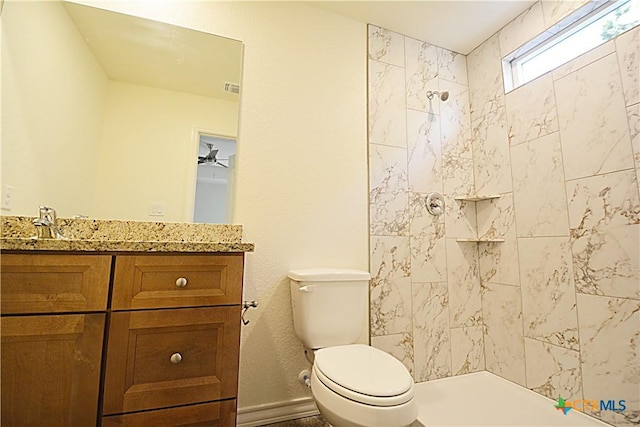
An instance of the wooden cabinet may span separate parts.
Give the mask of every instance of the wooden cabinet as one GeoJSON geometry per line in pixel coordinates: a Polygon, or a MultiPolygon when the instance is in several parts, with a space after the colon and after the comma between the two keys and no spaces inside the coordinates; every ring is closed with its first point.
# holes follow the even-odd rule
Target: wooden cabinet
{"type": "Polygon", "coordinates": [[[243,253],[218,255],[194,255],[152,256],[146,255],[128,256],[120,256],[116,258],[112,308],[116,310],[129,309],[160,308],[241,304],[242,293],[243,253]]]}
{"type": "Polygon", "coordinates": [[[0,254],[2,288],[1,286],[1,314],[61,312],[106,311],[111,256],[39,254],[20,253],[22,254],[0,254]]]}
{"type": "Polygon", "coordinates": [[[122,312],[113,313],[111,319],[107,357],[103,414],[114,414],[175,406],[193,403],[236,398],[237,385],[238,353],[240,330],[239,320],[240,306],[223,307],[213,307],[122,312]]]}
{"type": "Polygon", "coordinates": [[[1,321],[1,367],[1,423],[2,427],[17,426],[89,426],[96,425],[99,388],[101,354],[105,314],[76,314],[70,315],[4,316],[1,321]]]}
{"type": "Polygon", "coordinates": [[[25,251],[0,255],[2,312],[0,327],[2,336],[1,407],[2,426],[152,426],[235,426],[239,351],[242,281],[244,257],[243,253],[219,254],[56,254],[25,251]]]}
{"type": "Polygon", "coordinates": [[[102,427],[118,427],[122,426],[131,427],[172,426],[207,427],[222,427],[235,426],[236,412],[236,400],[230,400],[172,408],[134,413],[124,415],[108,416],[103,418],[102,427]]]}
{"type": "Polygon", "coordinates": [[[12,254],[1,254],[0,259],[2,317],[0,321],[1,348],[1,426],[88,426],[96,424],[101,370],[101,363],[109,279],[110,256],[12,254]],[[72,312],[68,314],[51,314],[61,312],[72,312]]]}

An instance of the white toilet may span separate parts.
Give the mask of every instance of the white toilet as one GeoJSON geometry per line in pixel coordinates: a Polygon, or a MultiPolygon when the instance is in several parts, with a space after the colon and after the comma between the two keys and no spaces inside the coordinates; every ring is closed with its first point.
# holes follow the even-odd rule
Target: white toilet
{"type": "Polygon", "coordinates": [[[362,331],[368,306],[368,293],[370,274],[363,271],[339,269],[306,269],[289,271],[295,332],[306,348],[313,350],[315,355],[311,376],[311,390],[318,408],[327,421],[335,427],[400,427],[409,426],[417,419],[418,411],[414,396],[413,379],[403,364],[392,356],[376,348],[357,343],[362,331]]]}

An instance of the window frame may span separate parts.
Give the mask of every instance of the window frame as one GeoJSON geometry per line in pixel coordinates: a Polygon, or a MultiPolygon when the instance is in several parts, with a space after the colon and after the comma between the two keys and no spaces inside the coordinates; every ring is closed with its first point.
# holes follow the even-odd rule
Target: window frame
{"type": "MultiPolygon", "coordinates": [[[[589,3],[568,16],[543,33],[515,51],[503,58],[503,70],[505,85],[505,93],[517,88],[553,70],[583,54],[609,41],[603,40],[572,56],[568,56],[563,62],[554,65],[545,71],[529,79],[524,78],[523,65],[568,39],[608,14],[619,8],[623,7],[635,0],[599,0],[589,3]]],[[[628,29],[634,28],[637,24],[628,29]]]]}

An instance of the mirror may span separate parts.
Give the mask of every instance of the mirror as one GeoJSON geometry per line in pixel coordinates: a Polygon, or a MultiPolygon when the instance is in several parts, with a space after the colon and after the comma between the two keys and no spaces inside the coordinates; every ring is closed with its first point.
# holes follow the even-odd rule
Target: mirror
{"type": "MultiPolygon", "coordinates": [[[[39,205],[46,204],[56,208],[59,217],[85,216],[102,219],[184,222],[193,222],[194,214],[198,161],[202,153],[202,134],[211,137],[213,151],[217,138],[226,141],[237,137],[242,48],[240,41],[75,3],[55,1],[5,2],[2,13],[2,169],[3,215],[37,215],[39,205]]],[[[218,172],[216,182],[228,186],[235,169],[218,172]]],[[[226,203],[233,191],[227,188],[225,198],[213,203],[226,203]]]]}

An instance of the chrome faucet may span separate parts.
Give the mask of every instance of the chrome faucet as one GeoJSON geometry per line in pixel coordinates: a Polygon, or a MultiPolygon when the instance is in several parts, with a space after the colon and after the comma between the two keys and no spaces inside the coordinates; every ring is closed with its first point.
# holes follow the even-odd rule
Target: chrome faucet
{"type": "Polygon", "coordinates": [[[34,219],[33,223],[38,231],[37,237],[47,239],[63,239],[64,237],[60,231],[57,224],[57,218],[55,209],[45,206],[40,206],[39,211],[39,218],[34,219]]]}

